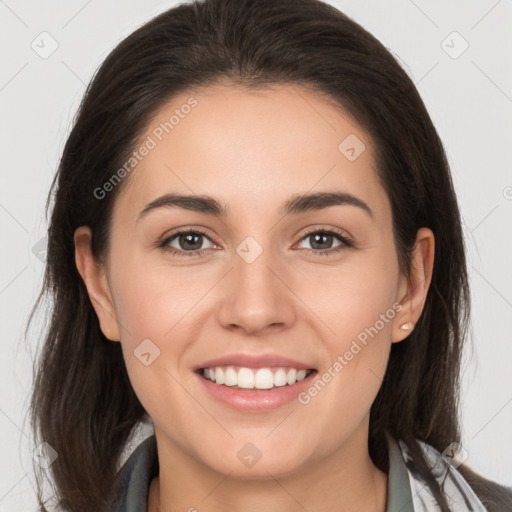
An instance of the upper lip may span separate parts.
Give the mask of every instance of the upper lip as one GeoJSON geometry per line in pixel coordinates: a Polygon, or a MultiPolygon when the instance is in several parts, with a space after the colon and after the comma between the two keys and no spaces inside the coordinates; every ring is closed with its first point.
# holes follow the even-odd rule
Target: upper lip
{"type": "Polygon", "coordinates": [[[251,355],[251,354],[236,353],[205,361],[194,367],[194,372],[205,368],[209,368],[221,366],[236,366],[252,368],[275,367],[291,367],[297,369],[314,369],[312,365],[305,363],[283,356],[276,354],[251,355]]]}

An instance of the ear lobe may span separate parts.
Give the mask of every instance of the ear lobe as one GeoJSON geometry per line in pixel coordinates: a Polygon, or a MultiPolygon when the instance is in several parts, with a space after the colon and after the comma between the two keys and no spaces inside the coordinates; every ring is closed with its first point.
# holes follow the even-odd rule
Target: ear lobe
{"type": "Polygon", "coordinates": [[[420,228],[417,233],[415,245],[412,256],[410,276],[406,277],[401,275],[401,282],[397,299],[401,298],[400,303],[403,307],[395,318],[393,324],[393,329],[392,342],[398,342],[403,340],[412,332],[422,313],[431,281],[434,262],[435,246],[435,239],[432,231],[427,228],[420,228]]]}
{"type": "Polygon", "coordinates": [[[119,330],[109,284],[107,279],[105,266],[94,258],[91,248],[91,241],[92,237],[90,228],[87,226],[82,226],[77,228],[74,234],[75,254],[75,260],[77,268],[83,280],[88,292],[89,297],[94,308],[99,321],[102,332],[110,341],[120,341],[119,330]]]}

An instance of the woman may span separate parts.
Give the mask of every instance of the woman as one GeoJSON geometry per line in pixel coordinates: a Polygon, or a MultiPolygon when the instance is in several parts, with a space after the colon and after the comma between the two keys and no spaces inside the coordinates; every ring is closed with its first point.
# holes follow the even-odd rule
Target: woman
{"type": "Polygon", "coordinates": [[[37,370],[31,407],[35,434],[58,454],[49,467],[60,506],[68,511],[113,510],[362,510],[366,511],[451,510],[511,510],[512,491],[475,474],[463,461],[458,410],[460,360],[469,315],[469,293],[459,211],[443,147],[416,88],[388,51],[368,32],[334,8],[315,0],[209,0],[171,8],[134,32],[111,52],[88,87],[54,179],[55,201],[50,225],[46,274],[43,292],[53,296],[53,314],[37,370]],[[155,430],[120,468],[121,454],[136,427],[149,419],[155,430]]]}

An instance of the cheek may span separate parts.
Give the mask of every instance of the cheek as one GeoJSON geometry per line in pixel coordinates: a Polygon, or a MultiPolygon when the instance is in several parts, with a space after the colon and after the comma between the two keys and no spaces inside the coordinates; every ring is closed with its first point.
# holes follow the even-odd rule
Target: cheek
{"type": "Polygon", "coordinates": [[[354,421],[356,425],[368,411],[379,390],[385,373],[391,345],[392,322],[400,308],[396,300],[396,291],[399,269],[392,258],[386,259],[378,257],[377,250],[374,255],[370,254],[363,258],[351,260],[350,264],[335,271],[326,272],[325,277],[320,274],[299,292],[314,312],[325,335],[322,340],[326,355],[326,362],[315,383],[303,397],[303,403],[311,407],[314,416],[330,410],[332,426],[354,421]],[[349,411],[352,419],[346,418],[349,411]]]}
{"type": "Polygon", "coordinates": [[[182,379],[179,375],[181,357],[186,350],[190,327],[186,313],[190,309],[193,302],[182,287],[178,287],[170,280],[162,279],[161,273],[147,266],[137,273],[129,272],[122,276],[117,274],[118,284],[115,297],[116,312],[122,335],[121,344],[126,367],[132,387],[140,402],[151,417],[157,421],[169,422],[174,421],[172,411],[177,411],[189,398],[178,382],[182,379]]]}
{"type": "Polygon", "coordinates": [[[138,265],[127,258],[119,260],[120,264],[112,271],[112,281],[114,293],[115,312],[121,335],[121,345],[127,370],[135,392],[144,406],[148,410],[157,397],[155,390],[160,389],[168,376],[165,369],[174,374],[174,370],[169,363],[178,361],[184,349],[179,337],[173,333],[183,325],[178,321],[184,316],[183,309],[190,306],[186,299],[181,295],[179,287],[163,278],[160,272],[148,265],[138,265]]]}
{"type": "Polygon", "coordinates": [[[147,261],[137,260],[132,261],[126,260],[118,267],[112,277],[115,292],[114,297],[116,316],[124,334],[123,341],[131,345],[139,343],[146,338],[157,340],[162,340],[172,335],[172,330],[179,324],[181,328],[183,318],[187,322],[187,316],[200,296],[201,286],[190,285],[196,281],[190,272],[178,271],[173,272],[160,264],[155,265],[147,261]]]}
{"type": "Polygon", "coordinates": [[[394,253],[382,246],[371,249],[353,253],[336,266],[319,266],[301,270],[300,277],[293,280],[294,291],[327,329],[322,329],[326,334],[331,351],[341,350],[362,332],[378,323],[377,328],[382,334],[379,339],[390,335],[390,322],[381,323],[381,315],[385,315],[384,321],[394,318],[396,311],[393,307],[396,298],[398,279],[398,265],[394,258],[394,253]]]}

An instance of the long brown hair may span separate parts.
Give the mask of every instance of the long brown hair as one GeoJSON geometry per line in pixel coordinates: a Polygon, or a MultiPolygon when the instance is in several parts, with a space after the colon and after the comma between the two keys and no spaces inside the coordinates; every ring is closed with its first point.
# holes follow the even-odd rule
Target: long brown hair
{"type": "MultiPolygon", "coordinates": [[[[27,330],[44,296],[51,299],[51,318],[34,370],[34,384],[30,412],[35,438],[47,442],[59,455],[49,469],[61,509],[76,512],[102,510],[117,474],[121,453],[134,429],[147,414],[131,387],[119,343],[106,340],[75,264],[73,235],[76,228],[87,224],[92,230],[92,252],[100,262],[108,251],[112,207],[127,178],[100,200],[94,193],[126,162],[155,112],[178,93],[228,80],[238,86],[258,88],[267,84],[285,83],[307,87],[331,100],[350,114],[373,139],[379,176],[392,204],[393,234],[401,271],[407,276],[417,229],[428,226],[435,234],[435,263],[430,287],[420,320],[407,340],[393,344],[386,375],[370,412],[369,451],[374,464],[384,471],[389,471],[385,431],[405,442],[443,512],[449,511],[447,500],[432,475],[416,440],[422,440],[442,452],[454,441],[460,444],[459,407],[461,353],[469,322],[469,290],[460,215],[444,148],[415,86],[388,50],[361,26],[330,5],[314,0],[208,0],[178,5],[149,21],[120,43],[103,62],[87,88],[62,154],[46,206],[47,211],[53,193],[54,203],[49,225],[47,258],[43,287],[29,319],[27,330]]],[[[463,465],[459,469],[490,511],[512,509],[512,492],[479,476],[463,465]]],[[[46,510],[41,490],[37,496],[42,510],[46,510]]]]}

